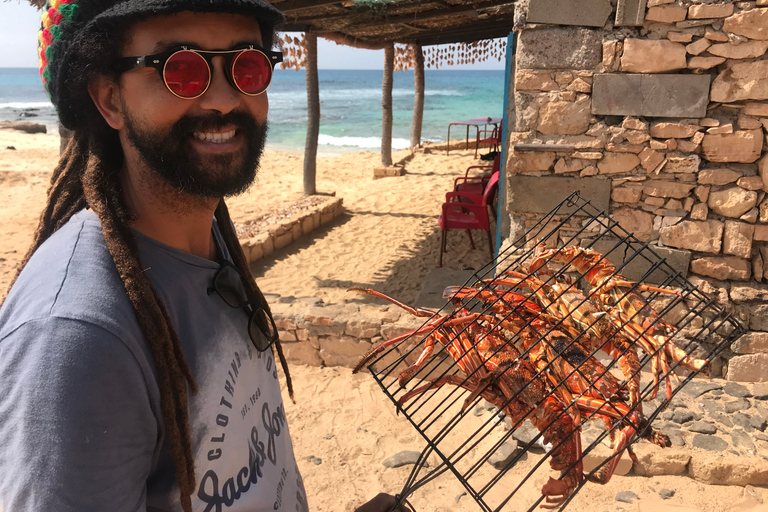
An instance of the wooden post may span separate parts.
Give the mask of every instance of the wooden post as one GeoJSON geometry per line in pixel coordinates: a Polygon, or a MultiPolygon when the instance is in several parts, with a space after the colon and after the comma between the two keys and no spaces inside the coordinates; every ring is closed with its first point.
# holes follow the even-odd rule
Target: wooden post
{"type": "Polygon", "coordinates": [[[414,83],[415,91],[411,131],[410,146],[413,148],[420,147],[421,143],[421,138],[423,118],[424,96],[425,85],[424,72],[424,57],[421,45],[417,43],[412,45],[415,57],[414,62],[414,83]]]}
{"type": "Polygon", "coordinates": [[[308,116],[304,158],[303,181],[304,195],[312,195],[316,193],[316,158],[317,154],[320,120],[320,107],[317,62],[317,35],[309,32],[306,35],[307,64],[305,70],[307,97],[307,110],[308,116]]]}
{"type": "Polygon", "coordinates": [[[381,156],[382,164],[386,167],[392,166],[392,153],[391,149],[393,116],[392,107],[393,74],[394,62],[394,43],[389,43],[385,48],[385,57],[382,86],[382,126],[381,149],[381,156]]]}

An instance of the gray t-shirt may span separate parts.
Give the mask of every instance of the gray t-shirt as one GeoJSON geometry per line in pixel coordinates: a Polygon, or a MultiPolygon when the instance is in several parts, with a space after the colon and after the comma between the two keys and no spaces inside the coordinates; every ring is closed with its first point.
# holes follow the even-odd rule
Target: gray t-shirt
{"type": "MultiPolygon", "coordinates": [[[[99,220],[93,212],[85,210],[77,214],[36,251],[14,285],[0,311],[0,509],[4,512],[81,512],[180,511],[174,467],[161,413],[159,388],[153,358],[104,241],[99,220]]],[[[307,511],[306,495],[294,456],[272,352],[258,353],[246,332],[248,316],[244,310],[231,308],[215,293],[207,293],[219,264],[171,248],[136,233],[143,266],[169,314],[200,391],[189,399],[192,448],[195,459],[197,490],[192,496],[194,511],[307,511]]],[[[215,226],[213,232],[221,251],[224,245],[215,226]]]]}

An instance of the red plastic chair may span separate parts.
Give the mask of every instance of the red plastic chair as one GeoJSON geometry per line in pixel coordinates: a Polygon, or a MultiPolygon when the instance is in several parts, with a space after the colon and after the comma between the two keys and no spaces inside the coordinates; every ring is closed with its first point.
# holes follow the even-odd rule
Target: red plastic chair
{"type": "Polygon", "coordinates": [[[490,130],[478,130],[478,133],[476,141],[475,154],[475,158],[477,158],[478,147],[482,144],[488,144],[493,147],[493,151],[498,151],[498,150],[501,143],[502,123],[490,130]]]}
{"type": "Polygon", "coordinates": [[[494,173],[498,173],[500,166],[500,155],[497,153],[491,166],[472,166],[468,167],[464,177],[457,177],[454,181],[454,192],[461,192],[482,195],[486,186],[492,177],[494,173]],[[477,176],[468,176],[471,169],[480,169],[489,170],[492,172],[477,176]]]}
{"type": "Polygon", "coordinates": [[[446,245],[447,231],[454,229],[466,229],[469,237],[471,248],[476,249],[470,230],[477,229],[486,231],[488,237],[490,256],[493,257],[493,244],[490,229],[490,219],[494,216],[491,205],[498,186],[499,175],[497,171],[489,180],[482,195],[462,192],[450,192],[446,194],[446,202],[442,204],[442,212],[438,220],[442,232],[440,253],[438,267],[442,267],[443,255],[446,245]]]}

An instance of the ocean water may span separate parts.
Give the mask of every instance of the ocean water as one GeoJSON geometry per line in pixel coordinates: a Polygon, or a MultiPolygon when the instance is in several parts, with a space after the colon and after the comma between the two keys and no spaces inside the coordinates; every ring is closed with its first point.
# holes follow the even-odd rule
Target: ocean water
{"type": "MultiPolygon", "coordinates": [[[[378,70],[319,70],[319,84],[321,107],[319,151],[325,153],[366,150],[376,150],[380,147],[382,118],[381,109],[381,88],[382,72],[378,70]]],[[[423,140],[442,141],[446,139],[448,124],[452,121],[488,116],[501,117],[503,105],[504,71],[425,70],[425,101],[422,134],[423,140]]],[[[276,70],[273,82],[268,92],[270,104],[270,129],[268,147],[299,152],[303,151],[306,134],[306,88],[304,71],[276,70]]],[[[0,120],[25,120],[44,123],[54,130],[57,122],[55,112],[42,88],[38,71],[32,68],[0,68],[0,120]]],[[[414,95],[413,71],[394,73],[393,100],[393,150],[408,147],[414,95]]],[[[454,138],[463,137],[465,129],[456,126],[451,133],[454,138]]]]}

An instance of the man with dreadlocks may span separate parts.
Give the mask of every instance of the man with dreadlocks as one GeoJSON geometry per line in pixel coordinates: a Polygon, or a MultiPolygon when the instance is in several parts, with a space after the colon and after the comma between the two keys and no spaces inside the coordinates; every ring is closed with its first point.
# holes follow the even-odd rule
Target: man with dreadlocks
{"type": "MultiPolygon", "coordinates": [[[[267,89],[280,53],[271,51],[274,32],[284,17],[263,0],[48,0],[39,36],[41,77],[62,122],[74,134],[54,173],[33,243],[0,310],[0,509],[6,511],[217,511],[309,510],[288,431],[274,355],[279,358],[290,396],[293,388],[270,311],[249,270],[223,198],[243,191],[253,182],[266,135],[267,89]]],[[[367,511],[389,510],[396,500],[384,493],[359,509],[367,511]]]]}

